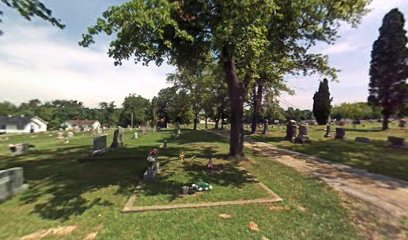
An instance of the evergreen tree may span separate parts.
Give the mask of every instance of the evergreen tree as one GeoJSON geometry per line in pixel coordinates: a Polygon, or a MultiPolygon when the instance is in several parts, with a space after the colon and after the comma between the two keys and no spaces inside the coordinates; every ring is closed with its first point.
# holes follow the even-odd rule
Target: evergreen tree
{"type": "Polygon", "coordinates": [[[332,107],[331,105],[332,99],[330,96],[329,88],[327,79],[322,79],[324,80],[320,83],[318,91],[314,94],[313,113],[318,123],[318,124],[322,125],[327,124],[330,114],[332,107]]]}
{"type": "Polygon", "coordinates": [[[381,107],[383,116],[383,130],[388,129],[388,120],[391,115],[396,113],[400,110],[404,108],[404,104],[406,104],[408,99],[407,85],[406,81],[408,77],[408,63],[407,65],[408,55],[406,31],[404,29],[404,15],[397,9],[393,9],[384,16],[382,25],[379,30],[380,34],[377,40],[374,42],[371,54],[371,58],[369,92],[368,102],[372,105],[381,107]]]}

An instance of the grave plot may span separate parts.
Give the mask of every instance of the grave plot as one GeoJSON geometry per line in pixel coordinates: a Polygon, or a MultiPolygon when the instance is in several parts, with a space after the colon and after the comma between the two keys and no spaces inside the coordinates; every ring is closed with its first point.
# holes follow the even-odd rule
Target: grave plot
{"type": "MultiPolygon", "coordinates": [[[[215,155],[212,160],[214,165],[213,169],[208,169],[208,157],[204,154],[199,155],[207,150],[200,149],[200,144],[188,144],[183,146],[186,151],[184,151],[185,157],[184,161],[170,149],[171,154],[167,152],[163,152],[159,158],[161,169],[159,174],[153,181],[140,181],[132,195],[123,210],[124,213],[133,212],[138,212],[160,210],[169,210],[183,208],[215,207],[229,205],[258,204],[277,202],[282,200],[275,193],[249,173],[245,169],[230,161],[222,159],[220,155],[215,155]],[[201,183],[207,183],[211,185],[212,189],[205,191],[190,192],[189,194],[183,194],[182,188],[201,183]],[[174,154],[172,157],[165,156],[174,154]]],[[[216,146],[208,146],[208,143],[205,148],[214,150],[216,146]]]]}

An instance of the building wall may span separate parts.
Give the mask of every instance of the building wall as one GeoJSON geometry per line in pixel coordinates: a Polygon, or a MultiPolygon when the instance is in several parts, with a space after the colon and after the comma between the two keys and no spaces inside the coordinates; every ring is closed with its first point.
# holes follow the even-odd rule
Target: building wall
{"type": "Polygon", "coordinates": [[[17,126],[15,125],[6,125],[6,129],[1,133],[31,133],[31,129],[35,130],[34,131],[34,133],[47,131],[47,124],[46,124],[43,122],[35,119],[35,120],[30,121],[24,128],[25,129],[17,129],[17,126]]]}

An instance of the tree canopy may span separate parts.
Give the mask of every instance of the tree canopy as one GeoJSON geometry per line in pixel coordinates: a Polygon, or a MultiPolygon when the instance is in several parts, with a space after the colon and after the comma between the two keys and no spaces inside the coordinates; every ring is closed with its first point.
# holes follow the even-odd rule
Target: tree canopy
{"type": "MultiPolygon", "coordinates": [[[[52,15],[52,11],[44,5],[41,1],[35,0],[1,0],[0,5],[4,5],[13,9],[17,10],[21,16],[30,21],[34,17],[38,17],[44,20],[49,22],[53,25],[56,26],[61,29],[65,27],[65,26],[61,21],[61,20],[56,18],[52,15]]],[[[4,14],[3,13],[0,9],[0,15],[4,14]]],[[[0,22],[1,24],[1,20],[0,18],[0,22]]],[[[0,34],[2,33],[0,30],[0,34]]]]}
{"type": "Polygon", "coordinates": [[[322,82],[320,82],[318,91],[314,94],[313,99],[313,113],[315,117],[318,124],[322,125],[327,124],[331,111],[332,108],[331,103],[333,99],[334,98],[330,98],[330,93],[329,91],[328,80],[324,78],[322,82]]]}
{"type": "Polygon", "coordinates": [[[89,28],[80,44],[86,47],[94,42],[94,36],[103,32],[114,37],[107,54],[115,60],[115,65],[131,58],[136,62],[147,64],[152,61],[159,65],[165,60],[180,67],[195,64],[209,55],[213,56],[223,64],[231,107],[230,156],[243,156],[243,106],[250,86],[264,66],[286,73],[311,73],[318,72],[335,77],[335,71],[328,66],[326,56],[309,52],[310,47],[319,41],[331,43],[337,38],[337,29],[342,21],[355,25],[366,11],[367,0],[312,1],[296,0],[269,0],[265,1],[253,0],[240,1],[236,0],[226,1],[202,0],[198,1],[164,0],[132,0],[118,6],[110,7],[97,21],[96,25],[89,28]]]}
{"type": "Polygon", "coordinates": [[[388,129],[388,118],[393,114],[404,109],[408,104],[408,86],[407,82],[408,76],[408,53],[406,32],[404,29],[405,20],[403,14],[397,9],[393,9],[384,16],[381,28],[379,30],[379,38],[374,42],[371,55],[369,93],[368,102],[374,106],[379,106],[382,108],[383,120],[383,130],[388,129]]]}

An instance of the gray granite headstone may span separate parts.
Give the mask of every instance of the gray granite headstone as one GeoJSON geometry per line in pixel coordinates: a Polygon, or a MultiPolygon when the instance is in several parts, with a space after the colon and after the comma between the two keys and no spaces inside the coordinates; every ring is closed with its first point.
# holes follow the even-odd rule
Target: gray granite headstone
{"type": "Polygon", "coordinates": [[[295,141],[298,143],[309,143],[310,141],[310,139],[308,135],[308,125],[306,123],[299,125],[299,132],[298,136],[297,136],[295,141]]]}
{"type": "Polygon", "coordinates": [[[119,147],[123,147],[124,145],[124,138],[123,137],[124,133],[123,132],[119,132],[118,139],[118,141],[119,147]]]}
{"type": "Polygon", "coordinates": [[[114,149],[119,147],[119,143],[118,141],[120,130],[118,127],[117,130],[116,128],[113,135],[113,139],[110,147],[114,149]]]}
{"type": "Polygon", "coordinates": [[[24,190],[27,189],[28,185],[24,185],[23,169],[20,167],[15,167],[17,168],[13,168],[0,171],[0,202],[5,200],[9,198],[15,194],[24,190]]]}
{"type": "Polygon", "coordinates": [[[93,150],[99,150],[103,149],[107,147],[107,137],[106,135],[104,136],[95,137],[93,140],[93,150]]]}
{"type": "Polygon", "coordinates": [[[326,128],[326,132],[324,136],[326,138],[327,138],[331,137],[331,133],[330,135],[331,130],[331,126],[329,125],[327,125],[326,128]]]}
{"type": "Polygon", "coordinates": [[[339,139],[341,140],[345,139],[345,136],[346,132],[344,128],[336,128],[336,130],[335,139],[339,139]]]}
{"type": "Polygon", "coordinates": [[[297,128],[296,121],[292,120],[291,119],[287,125],[286,133],[286,137],[284,137],[288,140],[293,141],[295,139],[297,132],[297,128]]]}
{"type": "Polygon", "coordinates": [[[268,133],[268,129],[269,121],[268,119],[265,119],[264,125],[263,134],[267,134],[268,133]]]}
{"type": "Polygon", "coordinates": [[[175,125],[175,135],[178,136],[181,134],[180,127],[180,126],[179,122],[176,122],[175,125]]]}
{"type": "Polygon", "coordinates": [[[404,147],[405,143],[405,139],[400,137],[390,136],[388,137],[388,141],[391,145],[391,147],[404,147]]]}

